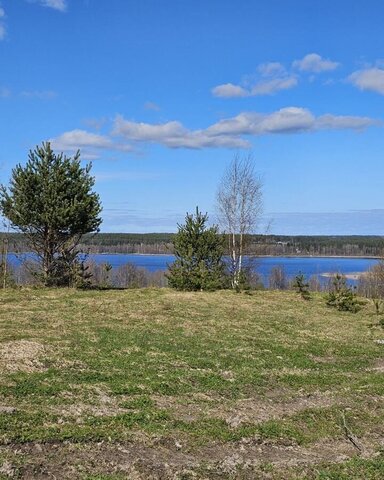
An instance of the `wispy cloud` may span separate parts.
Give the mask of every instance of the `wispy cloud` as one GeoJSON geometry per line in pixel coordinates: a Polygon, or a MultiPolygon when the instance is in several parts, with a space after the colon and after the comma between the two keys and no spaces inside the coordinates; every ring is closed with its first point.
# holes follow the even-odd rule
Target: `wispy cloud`
{"type": "Polygon", "coordinates": [[[298,72],[308,72],[314,74],[334,70],[341,64],[328,59],[324,59],[317,53],[306,54],[301,60],[295,60],[292,64],[292,69],[286,69],[280,62],[271,62],[260,64],[256,70],[256,74],[245,76],[239,84],[230,83],[226,83],[215,86],[211,91],[214,96],[227,98],[244,97],[267,95],[272,95],[284,90],[295,88],[298,84],[298,72]]]}
{"type": "Polygon", "coordinates": [[[376,125],[382,125],[379,121],[368,117],[352,116],[344,116],[327,114],[316,117],[307,109],[296,107],[288,107],[268,114],[264,114],[256,112],[243,112],[234,117],[221,120],[205,129],[195,130],[189,130],[179,122],[175,121],[159,124],[140,123],[127,120],[120,116],[116,117],[112,134],[121,137],[129,142],[152,143],[160,144],[170,148],[193,148],[197,149],[206,148],[250,148],[250,143],[247,137],[275,134],[291,134],[324,130],[334,130],[347,129],[357,131],[376,125]]]}
{"type": "Polygon", "coordinates": [[[296,86],[298,82],[296,76],[287,72],[283,65],[277,62],[272,62],[259,65],[256,74],[245,76],[240,85],[229,83],[218,85],[212,89],[212,94],[217,97],[233,98],[236,97],[247,97],[263,95],[272,95],[282,90],[286,90],[296,86]]]}
{"type": "Polygon", "coordinates": [[[55,99],[57,97],[57,93],[51,90],[26,90],[19,92],[13,92],[8,88],[4,86],[0,86],[0,98],[11,98],[15,99],[19,97],[26,99],[33,99],[46,101],[55,99]]]}
{"type": "Polygon", "coordinates": [[[4,87],[0,86],[0,98],[9,98],[11,95],[11,90],[6,87],[4,87]]]}
{"type": "Polygon", "coordinates": [[[57,97],[57,93],[53,91],[48,90],[44,91],[29,90],[25,90],[20,93],[21,96],[25,98],[33,99],[46,100],[51,100],[57,97]]]}
{"type": "Polygon", "coordinates": [[[293,76],[286,76],[288,77],[274,78],[270,79],[256,83],[250,90],[250,96],[263,95],[271,95],[276,93],[282,90],[286,90],[295,87],[298,83],[297,78],[293,76]]]}
{"type": "Polygon", "coordinates": [[[284,66],[279,62],[267,62],[269,63],[264,63],[259,65],[257,69],[260,74],[265,77],[276,75],[284,75],[286,74],[286,70],[284,66]]]}
{"type": "Polygon", "coordinates": [[[149,101],[147,101],[146,103],[145,101],[144,108],[145,110],[160,111],[160,106],[153,102],[149,101]]]}
{"type": "Polygon", "coordinates": [[[294,235],[384,235],[384,210],[369,210],[338,212],[291,212],[287,213],[279,212],[267,214],[264,219],[264,223],[272,223],[271,233],[277,234],[294,235]]]}
{"type": "Polygon", "coordinates": [[[358,88],[362,90],[366,90],[375,92],[384,95],[384,69],[376,67],[359,70],[353,73],[348,77],[348,81],[354,85],[358,88]]]}
{"type": "Polygon", "coordinates": [[[129,144],[117,144],[108,136],[96,134],[75,128],[75,130],[69,131],[49,140],[52,144],[52,148],[56,150],[65,152],[70,154],[76,152],[79,148],[82,152],[83,158],[99,158],[101,154],[100,150],[114,150],[126,152],[132,151],[133,149],[129,144]]]}
{"type": "Polygon", "coordinates": [[[6,15],[5,16],[5,11],[0,2],[0,41],[6,38],[6,28],[4,20],[6,15]]]}
{"type": "Polygon", "coordinates": [[[172,212],[161,211],[161,212],[148,211],[144,209],[115,208],[109,208],[107,207],[103,209],[103,231],[114,232],[153,232],[154,230],[159,232],[172,232],[176,230],[176,225],[182,222],[186,213],[172,211],[172,212]]]}
{"type": "Polygon", "coordinates": [[[100,131],[106,123],[107,122],[107,118],[106,117],[102,117],[100,118],[87,118],[82,121],[82,123],[88,127],[97,131],[100,131]]]}
{"type": "Polygon", "coordinates": [[[295,60],[292,64],[293,68],[295,68],[301,71],[309,72],[314,73],[318,73],[335,70],[340,64],[338,62],[332,61],[328,59],[323,59],[320,55],[315,53],[305,55],[301,60],[295,60]]]}
{"type": "Polygon", "coordinates": [[[128,171],[124,172],[121,171],[117,172],[104,172],[96,173],[95,176],[96,180],[103,182],[104,181],[141,181],[139,180],[152,181],[157,180],[163,177],[164,175],[159,173],[153,172],[142,172],[128,171]]]}
{"type": "Polygon", "coordinates": [[[61,12],[65,12],[67,9],[67,1],[65,0],[35,0],[36,2],[42,6],[54,9],[61,12]]]}

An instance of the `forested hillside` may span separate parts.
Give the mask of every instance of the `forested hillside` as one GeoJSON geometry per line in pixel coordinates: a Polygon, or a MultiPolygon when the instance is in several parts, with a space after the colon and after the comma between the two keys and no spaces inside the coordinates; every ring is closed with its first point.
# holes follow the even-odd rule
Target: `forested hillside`
{"type": "MultiPolygon", "coordinates": [[[[380,236],[295,236],[273,235],[253,235],[249,237],[249,250],[253,253],[258,255],[285,256],[290,255],[339,256],[372,256],[377,257],[382,256],[384,249],[384,238],[380,236]]],[[[172,241],[174,234],[170,233],[101,233],[96,235],[85,236],[81,245],[82,250],[91,253],[130,253],[153,254],[172,254],[172,241]]],[[[0,233],[0,242],[7,238],[10,251],[26,251],[27,247],[25,239],[21,234],[11,233],[0,233]]]]}

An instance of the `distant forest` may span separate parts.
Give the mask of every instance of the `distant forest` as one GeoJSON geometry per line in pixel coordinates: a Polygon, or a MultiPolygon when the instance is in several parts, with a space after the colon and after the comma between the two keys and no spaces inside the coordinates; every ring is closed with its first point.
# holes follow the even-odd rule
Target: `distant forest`
{"type": "MultiPolygon", "coordinates": [[[[273,235],[249,235],[248,240],[248,246],[247,251],[252,254],[263,256],[354,256],[379,257],[384,256],[384,237],[378,236],[295,236],[273,235]]],[[[152,254],[172,254],[172,241],[174,234],[168,233],[150,233],[142,234],[120,233],[98,233],[100,234],[84,236],[80,249],[87,253],[129,253],[152,254]]],[[[4,244],[4,240],[8,240],[8,250],[16,252],[27,252],[27,244],[22,234],[12,233],[0,233],[0,244],[4,244]]]]}

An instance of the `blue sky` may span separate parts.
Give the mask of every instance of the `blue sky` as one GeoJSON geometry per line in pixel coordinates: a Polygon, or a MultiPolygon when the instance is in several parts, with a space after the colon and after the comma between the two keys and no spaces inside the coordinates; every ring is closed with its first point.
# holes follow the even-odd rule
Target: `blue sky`
{"type": "Polygon", "coordinates": [[[271,234],[384,234],[383,108],[384,104],[384,3],[380,0],[326,0],[318,1],[298,0],[0,0],[0,183],[8,183],[13,165],[26,162],[28,150],[48,139],[56,150],[71,154],[80,147],[84,163],[92,160],[97,189],[104,205],[102,231],[130,232],[175,231],[178,222],[197,205],[214,220],[216,188],[223,172],[235,154],[253,154],[257,170],[264,181],[264,224],[270,224],[271,234]]]}

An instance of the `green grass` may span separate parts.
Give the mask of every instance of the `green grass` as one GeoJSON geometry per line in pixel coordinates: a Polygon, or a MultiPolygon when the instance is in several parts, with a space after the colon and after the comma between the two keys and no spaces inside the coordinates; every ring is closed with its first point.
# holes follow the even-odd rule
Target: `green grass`
{"type": "Polygon", "coordinates": [[[169,464],[168,456],[179,459],[160,478],[230,478],[382,478],[383,464],[379,439],[384,430],[384,410],[381,399],[384,393],[384,346],[375,341],[384,338],[384,333],[368,304],[357,314],[339,312],[326,306],[321,294],[306,302],[292,292],[257,292],[247,295],[230,292],[200,293],[182,293],[169,290],[88,291],[23,289],[0,292],[0,479],[4,474],[1,464],[14,466],[14,478],[28,478],[31,469],[43,464],[52,472],[64,461],[73,465],[71,472],[62,471],[60,478],[149,478],[153,455],[159,455],[158,464],[169,464]],[[108,449],[142,449],[140,456],[149,451],[147,461],[129,464],[106,459],[101,445],[108,445],[108,449]],[[342,416],[364,449],[362,457],[346,438],[342,416]],[[242,447],[244,459],[223,470],[218,464],[242,447]],[[265,454],[256,465],[246,461],[253,458],[252,445],[261,445],[265,454]],[[321,444],[334,446],[335,458],[329,465],[321,451],[321,444]],[[284,450],[289,470],[272,455],[279,447],[284,450]],[[317,460],[303,461],[302,457],[309,458],[316,450],[317,460]],[[35,444],[42,445],[37,456],[33,453],[35,444]],[[187,457],[196,459],[193,468],[188,464],[187,457]],[[50,448],[55,445],[56,464],[50,448]],[[13,414],[3,407],[14,407],[13,414]],[[289,459],[289,448],[294,449],[289,459]]]}

